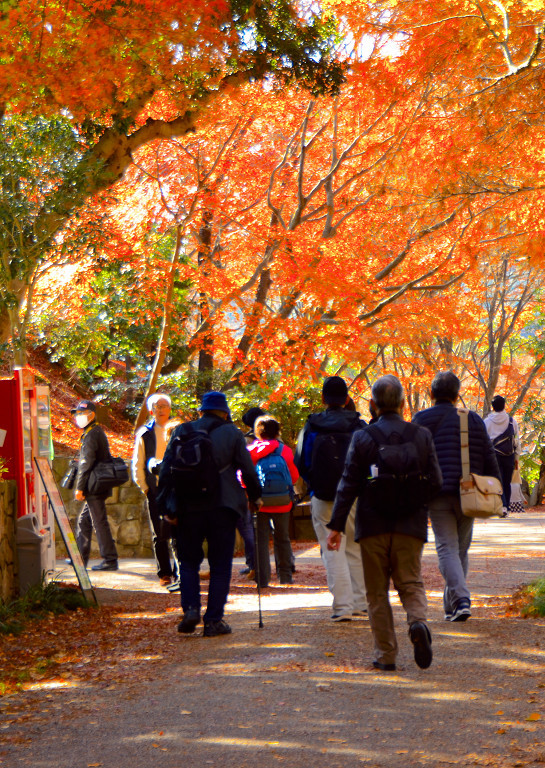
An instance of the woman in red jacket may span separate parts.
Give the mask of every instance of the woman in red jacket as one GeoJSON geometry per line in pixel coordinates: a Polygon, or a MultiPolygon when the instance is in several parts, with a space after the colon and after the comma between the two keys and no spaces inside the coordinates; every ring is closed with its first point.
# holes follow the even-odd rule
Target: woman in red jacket
{"type": "Polygon", "coordinates": [[[278,561],[278,571],[281,584],[292,584],[292,552],[289,534],[289,515],[293,502],[293,485],[300,476],[294,463],[293,451],[279,440],[280,425],[272,416],[264,415],[256,420],[254,427],[256,441],[248,447],[261,481],[263,505],[257,514],[257,560],[256,579],[260,587],[268,587],[271,573],[269,550],[269,539],[272,520],[275,551],[278,561]]]}

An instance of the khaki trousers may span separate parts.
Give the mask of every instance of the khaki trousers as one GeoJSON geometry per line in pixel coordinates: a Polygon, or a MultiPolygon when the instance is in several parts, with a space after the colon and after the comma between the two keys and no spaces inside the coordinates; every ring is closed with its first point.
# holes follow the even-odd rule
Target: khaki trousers
{"type": "Polygon", "coordinates": [[[395,663],[398,647],[394,627],[393,615],[389,599],[390,577],[406,612],[409,626],[416,621],[426,622],[427,600],[421,576],[421,559],[424,542],[414,537],[395,533],[390,533],[360,539],[370,622],[374,641],[374,660],[386,664],[395,663]]]}

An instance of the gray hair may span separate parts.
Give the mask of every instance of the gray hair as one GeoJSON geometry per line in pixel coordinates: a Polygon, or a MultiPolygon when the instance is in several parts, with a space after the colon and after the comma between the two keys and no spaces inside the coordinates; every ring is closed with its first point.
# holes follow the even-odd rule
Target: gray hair
{"type": "Polygon", "coordinates": [[[401,406],[404,397],[403,388],[398,378],[393,375],[385,375],[376,380],[373,385],[371,391],[372,398],[378,410],[383,411],[397,411],[401,406]]]}
{"type": "Polygon", "coordinates": [[[167,401],[171,408],[171,399],[169,395],[162,393],[155,393],[148,397],[146,402],[148,410],[151,414],[153,406],[159,401],[163,399],[167,401]]]}

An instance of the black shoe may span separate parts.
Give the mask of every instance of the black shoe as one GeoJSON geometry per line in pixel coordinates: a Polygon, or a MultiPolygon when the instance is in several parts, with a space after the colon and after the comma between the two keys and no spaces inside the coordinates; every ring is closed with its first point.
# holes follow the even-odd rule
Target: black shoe
{"type": "Polygon", "coordinates": [[[416,664],[422,669],[427,669],[431,664],[433,656],[431,645],[431,634],[427,625],[423,622],[418,621],[411,624],[409,630],[409,636],[414,647],[414,656],[416,664]]]}
{"type": "Polygon", "coordinates": [[[200,622],[200,613],[199,609],[195,608],[190,608],[184,612],[184,616],[178,626],[178,632],[188,634],[192,633],[200,622]]]}
{"type": "Polygon", "coordinates": [[[373,661],[373,667],[378,670],[385,671],[395,671],[397,666],[393,663],[384,663],[376,661],[373,661]]]}
{"type": "Polygon", "coordinates": [[[208,637],[230,634],[232,632],[231,628],[224,619],[217,621],[206,622],[204,626],[203,636],[208,637]]]}
{"type": "Polygon", "coordinates": [[[291,585],[294,583],[292,578],[291,576],[289,577],[280,579],[280,584],[287,585],[291,585]]]}
{"type": "Polygon", "coordinates": [[[457,604],[454,610],[450,616],[449,620],[453,622],[457,622],[466,621],[471,615],[470,604],[469,600],[461,599],[457,604]]]}
{"type": "Polygon", "coordinates": [[[239,575],[248,575],[252,569],[248,566],[239,571],[239,575]]]}
{"type": "Polygon", "coordinates": [[[117,561],[109,562],[103,561],[96,565],[92,566],[91,571],[117,571],[119,568],[117,561]]]}
{"type": "Polygon", "coordinates": [[[171,593],[179,592],[181,591],[180,582],[178,581],[174,581],[174,582],[170,584],[165,588],[171,593]]]}

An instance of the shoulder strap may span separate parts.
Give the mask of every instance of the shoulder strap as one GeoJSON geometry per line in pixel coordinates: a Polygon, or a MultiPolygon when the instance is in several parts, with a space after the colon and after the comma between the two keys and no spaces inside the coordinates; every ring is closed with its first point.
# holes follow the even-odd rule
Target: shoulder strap
{"type": "Polygon", "coordinates": [[[470,477],[469,445],[468,426],[468,410],[464,408],[458,408],[458,414],[460,421],[460,436],[461,452],[462,474],[462,479],[467,481],[470,477]]]}
{"type": "Polygon", "coordinates": [[[386,435],[382,431],[376,424],[366,426],[366,431],[375,443],[379,447],[385,444],[386,439],[386,435]]]}
{"type": "MultiPolygon", "coordinates": [[[[386,436],[377,424],[376,424],[366,426],[366,431],[371,437],[376,444],[380,446],[389,444],[389,436],[386,436]]],[[[408,422],[403,422],[403,427],[400,434],[403,439],[404,437],[404,442],[408,441],[414,433],[413,427],[415,426],[408,422]]]]}

